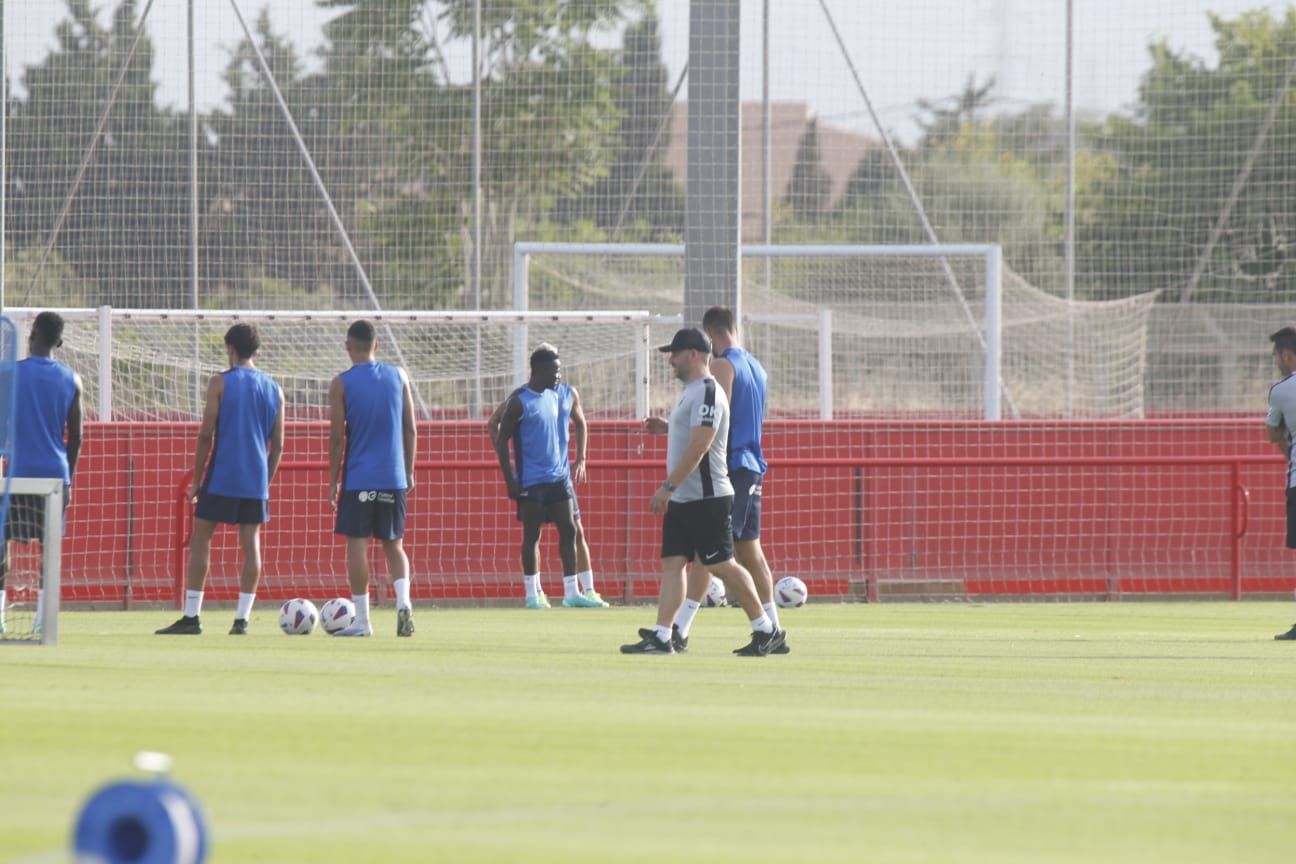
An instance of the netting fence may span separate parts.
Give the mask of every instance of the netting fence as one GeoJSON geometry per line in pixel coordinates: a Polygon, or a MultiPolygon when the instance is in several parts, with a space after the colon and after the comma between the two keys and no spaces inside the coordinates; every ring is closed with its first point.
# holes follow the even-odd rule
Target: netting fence
{"type": "MultiPolygon", "coordinates": [[[[5,304],[15,306],[232,309],[453,310],[511,308],[515,241],[680,242],[684,219],[688,3],[684,0],[581,0],[482,6],[479,76],[472,73],[474,2],[391,3],[368,0],[83,3],[11,0],[5,4],[5,304]]],[[[1032,369],[1041,352],[1005,360],[1049,396],[1022,401],[1039,415],[1138,416],[1142,413],[1255,411],[1267,376],[1265,334],[1288,320],[1294,295],[1290,240],[1296,232],[1295,14],[1284,4],[1229,0],[1149,0],[1134,7],[1107,2],[1042,6],[1022,0],[918,0],[898,8],[791,0],[742,8],[742,237],[746,243],[992,243],[1002,246],[1009,280],[1039,308],[1056,307],[1038,338],[1065,356],[1066,379],[1032,369]],[[1111,382],[1100,396],[1085,388],[1085,367],[1111,362],[1111,382]]],[[[846,318],[861,289],[891,278],[886,272],[813,273],[761,264],[743,271],[745,312],[827,307],[846,318]]],[[[605,272],[595,281],[584,267],[577,285],[551,279],[549,305],[679,312],[677,280],[605,272]]],[[[897,299],[893,320],[942,339],[941,316],[911,297],[897,299]]],[[[870,411],[911,408],[899,393],[857,403],[870,411]]]]}

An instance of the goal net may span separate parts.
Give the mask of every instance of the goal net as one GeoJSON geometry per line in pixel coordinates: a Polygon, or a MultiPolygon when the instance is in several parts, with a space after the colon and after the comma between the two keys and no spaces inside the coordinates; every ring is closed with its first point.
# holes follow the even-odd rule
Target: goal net
{"type": "MultiPolygon", "coordinates": [[[[970,245],[873,246],[841,245],[744,246],[741,292],[746,344],[778,372],[783,385],[771,392],[770,407],[775,416],[801,416],[820,399],[817,389],[799,384],[819,380],[821,364],[831,363],[834,416],[1047,417],[1142,417],[1149,315],[1157,296],[1152,293],[1106,302],[1067,301],[1051,296],[999,264],[997,247],[970,245]],[[831,329],[830,354],[807,350],[817,333],[831,329]]],[[[619,303],[672,314],[684,305],[683,246],[664,244],[521,243],[514,256],[515,302],[526,309],[599,308],[619,303]]]]}

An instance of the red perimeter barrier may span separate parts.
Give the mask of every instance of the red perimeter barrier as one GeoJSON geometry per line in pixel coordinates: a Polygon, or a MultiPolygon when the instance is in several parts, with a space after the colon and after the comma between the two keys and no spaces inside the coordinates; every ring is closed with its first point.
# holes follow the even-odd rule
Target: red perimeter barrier
{"type": "MultiPolygon", "coordinates": [[[[818,596],[1065,596],[1114,598],[1129,594],[1257,595],[1292,591],[1296,577],[1283,549],[1283,464],[1257,420],[1193,419],[1105,422],[770,421],[762,543],[777,575],[800,575],[818,596]]],[[[114,424],[91,424],[69,516],[64,558],[65,601],[127,605],[141,601],[173,601],[182,582],[191,513],[182,495],[192,460],[194,424],[114,424]]],[[[489,599],[518,597],[518,528],[481,423],[444,422],[421,425],[417,486],[411,495],[407,542],[419,598],[489,599]]],[[[594,423],[588,483],[577,489],[601,592],[626,599],[655,595],[659,524],[646,507],[664,472],[664,439],[642,435],[631,421],[594,423]]],[[[345,570],[325,496],[327,429],[322,423],[292,423],[284,463],[272,489],[272,521],[265,531],[263,598],[345,594],[345,570]]],[[[214,549],[208,597],[227,600],[236,593],[237,555],[232,531],[221,531],[214,549]]],[[[541,568],[552,591],[559,571],[550,535],[545,535],[541,568]]]]}

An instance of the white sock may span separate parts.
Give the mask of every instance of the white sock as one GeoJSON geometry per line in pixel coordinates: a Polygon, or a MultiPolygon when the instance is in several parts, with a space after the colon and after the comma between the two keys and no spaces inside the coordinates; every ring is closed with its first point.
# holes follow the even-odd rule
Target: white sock
{"type": "Polygon", "coordinates": [[[668,643],[671,641],[671,632],[669,628],[663,627],[656,624],[653,629],[656,635],[659,639],[668,643]]]}
{"type": "Polygon", "coordinates": [[[396,604],[398,609],[403,609],[412,610],[412,606],[410,596],[410,578],[395,579],[393,585],[396,595],[396,604]]]}
{"type": "Polygon", "coordinates": [[[592,570],[586,570],[578,573],[577,577],[580,587],[582,593],[594,591],[594,576],[592,570]]]}
{"type": "Polygon", "coordinates": [[[682,637],[687,637],[696,614],[701,605],[699,601],[686,598],[680,610],[677,614],[674,622],[682,637]]]}
{"type": "Polygon", "coordinates": [[[43,627],[43,623],[45,603],[45,590],[42,588],[38,590],[34,622],[34,630],[43,627]]]}
{"type": "Polygon", "coordinates": [[[352,600],[356,610],[355,619],[353,623],[357,625],[366,624],[369,622],[370,609],[369,597],[368,593],[360,595],[352,595],[352,600]]]}
{"type": "Polygon", "coordinates": [[[186,590],[184,609],[184,615],[187,617],[196,617],[200,615],[204,592],[202,591],[186,590]]]}
{"type": "Polygon", "coordinates": [[[768,616],[763,612],[758,618],[752,619],[751,624],[752,631],[767,634],[774,632],[774,627],[768,616]]]}
{"type": "Polygon", "coordinates": [[[523,575],[525,595],[528,600],[537,596],[540,590],[540,573],[523,575]]]}
{"type": "Polygon", "coordinates": [[[766,615],[770,620],[775,630],[782,630],[781,625],[778,617],[777,606],[774,602],[762,604],[766,615]]]}
{"type": "Polygon", "coordinates": [[[238,596],[237,609],[235,618],[243,620],[248,620],[255,600],[255,592],[249,593],[240,592],[238,596]]]}
{"type": "Polygon", "coordinates": [[[572,599],[579,593],[578,588],[578,583],[577,576],[563,576],[564,599],[572,599]]]}

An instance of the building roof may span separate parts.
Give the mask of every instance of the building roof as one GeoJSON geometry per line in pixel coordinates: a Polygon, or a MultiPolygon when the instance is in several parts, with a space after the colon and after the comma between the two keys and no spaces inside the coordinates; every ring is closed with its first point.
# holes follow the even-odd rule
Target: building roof
{"type": "MultiPolygon", "coordinates": [[[[742,234],[744,242],[758,242],[762,235],[763,182],[763,104],[758,101],[741,103],[742,155],[742,234]]],[[[785,198],[800,144],[812,115],[805,102],[771,102],[771,193],[775,206],[785,198]]],[[[819,121],[818,128],[822,164],[831,179],[831,202],[835,204],[843,193],[855,167],[866,152],[882,146],[879,140],[860,133],[819,121]]],[[[664,164],[683,186],[687,181],[687,102],[679,101],[672,106],[671,136],[664,155],[664,164]]]]}

